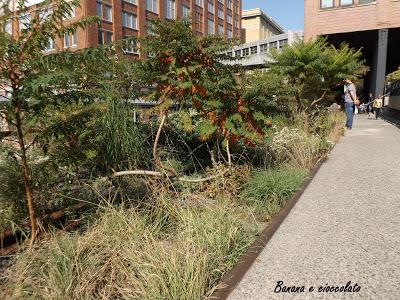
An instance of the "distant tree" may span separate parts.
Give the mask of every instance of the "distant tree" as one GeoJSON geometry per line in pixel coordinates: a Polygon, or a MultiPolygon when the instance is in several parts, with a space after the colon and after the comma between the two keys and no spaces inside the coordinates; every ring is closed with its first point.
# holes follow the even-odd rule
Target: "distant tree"
{"type": "Polygon", "coordinates": [[[361,58],[362,54],[361,49],[357,50],[351,48],[346,44],[342,44],[338,49],[331,45],[324,39],[318,39],[307,42],[299,41],[290,47],[286,47],[280,52],[276,51],[272,52],[272,58],[274,62],[269,65],[272,73],[279,74],[285,78],[283,83],[291,92],[295,100],[298,111],[306,111],[311,109],[324,100],[331,93],[330,89],[346,78],[354,80],[365,74],[368,70],[361,58]]]}
{"type": "Polygon", "coordinates": [[[395,71],[387,75],[387,79],[390,81],[393,81],[400,80],[400,68],[399,66],[398,70],[395,71]]]}
{"type": "Polygon", "coordinates": [[[47,83],[42,69],[46,72],[45,60],[47,47],[50,41],[62,37],[66,34],[70,34],[96,20],[96,18],[83,18],[75,22],[64,22],[79,4],[78,0],[67,1],[61,0],[45,0],[41,5],[41,10],[32,12],[29,18],[19,18],[18,13],[28,10],[26,1],[16,1],[16,12],[10,11],[12,1],[1,1],[0,6],[1,15],[0,20],[0,89],[7,91],[7,95],[9,102],[7,107],[8,111],[6,118],[11,127],[15,129],[19,147],[20,165],[24,184],[31,229],[31,245],[34,241],[37,233],[37,228],[32,187],[30,175],[30,170],[27,159],[27,150],[29,146],[28,133],[25,127],[27,121],[42,114],[51,98],[34,97],[44,87],[55,90],[50,79],[47,83]],[[17,19],[24,24],[16,35],[9,34],[7,28],[10,21],[16,23],[17,19]]]}

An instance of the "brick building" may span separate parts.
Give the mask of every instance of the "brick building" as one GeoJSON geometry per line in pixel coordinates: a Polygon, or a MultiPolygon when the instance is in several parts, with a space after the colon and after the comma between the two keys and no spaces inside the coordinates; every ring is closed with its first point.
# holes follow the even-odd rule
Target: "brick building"
{"type": "Polygon", "coordinates": [[[398,52],[400,48],[400,1],[396,0],[305,0],[305,13],[304,36],[306,41],[318,36],[326,36],[329,42],[337,46],[344,42],[357,49],[362,47],[363,55],[366,62],[370,67],[370,71],[364,79],[363,89],[364,95],[371,91],[374,96],[383,95],[385,84],[385,76],[389,73],[397,69],[400,64],[400,56],[398,52]]]}
{"type": "MultiPolygon", "coordinates": [[[[80,49],[90,47],[95,47],[99,44],[103,44],[130,36],[142,37],[147,34],[147,24],[149,19],[158,18],[162,19],[191,18],[193,31],[197,35],[218,34],[223,35],[229,38],[239,38],[241,30],[241,10],[242,0],[81,0],[80,4],[66,21],[67,22],[86,16],[98,16],[101,20],[99,25],[93,24],[84,29],[78,29],[76,33],[54,41],[49,42],[48,51],[55,51],[65,48],[80,49]]],[[[41,13],[41,0],[29,0],[30,5],[28,13],[20,13],[20,17],[7,24],[6,29],[16,35],[19,29],[29,22],[32,14],[41,13]]],[[[139,55],[133,46],[131,49],[126,49],[126,53],[130,55],[139,55]]]]}

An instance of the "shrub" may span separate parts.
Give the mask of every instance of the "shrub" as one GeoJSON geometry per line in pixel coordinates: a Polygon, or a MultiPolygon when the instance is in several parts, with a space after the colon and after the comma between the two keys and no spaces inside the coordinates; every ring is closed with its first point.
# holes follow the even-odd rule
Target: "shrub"
{"type": "Polygon", "coordinates": [[[261,220],[264,221],[268,220],[279,211],[284,201],[295,193],[299,188],[302,182],[307,175],[307,170],[302,168],[295,168],[288,166],[282,166],[276,169],[259,170],[253,173],[249,180],[244,186],[242,192],[241,197],[245,203],[255,208],[256,213],[261,220]]]}
{"type": "Polygon", "coordinates": [[[283,129],[275,133],[269,145],[275,155],[276,163],[288,163],[301,168],[311,169],[320,158],[328,149],[329,145],[326,140],[314,134],[309,134],[297,128],[292,128],[284,127],[283,129]]]}

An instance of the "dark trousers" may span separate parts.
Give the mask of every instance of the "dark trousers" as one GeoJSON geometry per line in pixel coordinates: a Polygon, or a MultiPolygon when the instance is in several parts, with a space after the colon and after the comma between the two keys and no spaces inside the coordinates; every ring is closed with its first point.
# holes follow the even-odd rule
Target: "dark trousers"
{"type": "Polygon", "coordinates": [[[381,111],[381,108],[374,108],[375,113],[375,117],[377,120],[379,116],[381,111]]]}

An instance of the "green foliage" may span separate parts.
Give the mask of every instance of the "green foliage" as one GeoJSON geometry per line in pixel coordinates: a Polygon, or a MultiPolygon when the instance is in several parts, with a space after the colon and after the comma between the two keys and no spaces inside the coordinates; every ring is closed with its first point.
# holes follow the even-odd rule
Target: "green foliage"
{"type": "Polygon", "coordinates": [[[400,66],[399,69],[387,75],[387,79],[390,81],[393,81],[400,80],[400,66]]]}
{"type": "Polygon", "coordinates": [[[338,49],[329,44],[323,39],[318,39],[307,42],[299,41],[290,47],[286,47],[280,52],[276,51],[272,53],[272,57],[275,62],[270,65],[271,72],[285,76],[285,84],[295,98],[297,107],[300,110],[310,109],[331,94],[330,89],[331,88],[345,79],[350,79],[355,80],[366,73],[367,69],[361,59],[362,54],[361,49],[356,51],[343,43],[338,49]]]}
{"type": "Polygon", "coordinates": [[[254,172],[246,184],[244,185],[242,193],[242,198],[245,203],[253,207],[261,221],[269,220],[272,217],[278,212],[284,203],[284,201],[295,193],[299,189],[301,184],[308,173],[307,169],[289,167],[284,165],[274,169],[261,170],[254,172]]]}
{"type": "MultiPolygon", "coordinates": [[[[201,38],[195,36],[189,24],[184,21],[173,21],[169,22],[156,21],[152,23],[152,30],[154,34],[141,41],[143,51],[153,54],[142,64],[143,76],[148,76],[147,80],[148,84],[157,84],[156,91],[148,97],[160,101],[156,109],[160,111],[166,111],[174,104],[179,104],[180,110],[186,112],[190,109],[194,109],[196,113],[192,118],[202,119],[197,129],[198,134],[204,139],[208,139],[215,133],[233,141],[244,140],[248,142],[260,140],[261,133],[260,126],[264,125],[264,115],[258,110],[259,106],[253,99],[243,100],[240,86],[233,75],[234,68],[222,63],[223,59],[227,59],[226,55],[220,54],[229,47],[222,38],[216,36],[201,38]]],[[[181,114],[187,124],[188,113],[181,114]]]]}

